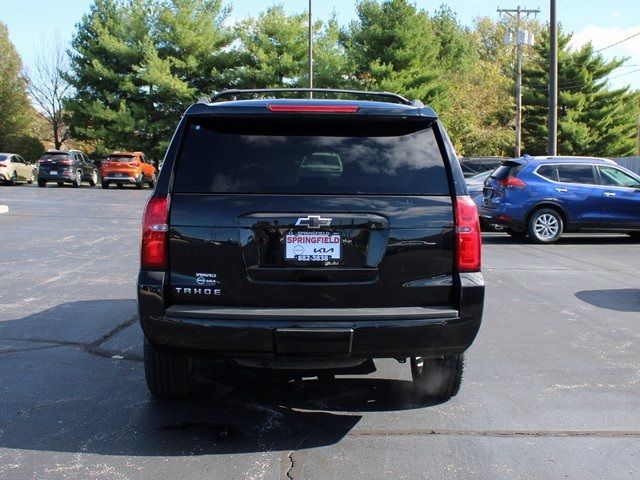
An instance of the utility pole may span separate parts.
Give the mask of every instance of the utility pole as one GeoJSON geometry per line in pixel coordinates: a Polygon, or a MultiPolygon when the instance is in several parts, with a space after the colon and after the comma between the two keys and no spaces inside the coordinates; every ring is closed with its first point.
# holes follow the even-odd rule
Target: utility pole
{"type": "Polygon", "coordinates": [[[522,20],[528,18],[529,15],[539,13],[539,9],[523,9],[519,6],[515,9],[502,9],[498,8],[497,13],[504,14],[515,20],[515,40],[510,29],[505,36],[505,44],[515,43],[516,47],[516,130],[515,155],[516,159],[521,156],[521,135],[522,113],[522,46],[527,45],[532,46],[534,42],[533,34],[520,28],[522,20]]]}
{"type": "Polygon", "coordinates": [[[637,117],[637,148],[636,153],[639,158],[640,156],[640,112],[637,117]]]}
{"type": "MultiPolygon", "coordinates": [[[[308,25],[308,87],[313,89],[313,37],[312,14],[312,0],[309,0],[308,25]]],[[[309,92],[309,97],[313,99],[313,92],[309,92]]]]}
{"type": "Polygon", "coordinates": [[[549,156],[555,156],[557,153],[557,105],[558,87],[557,74],[558,76],[557,59],[558,46],[557,35],[556,0],[550,0],[550,54],[549,77],[549,94],[548,129],[548,148],[547,152],[549,156]]]}

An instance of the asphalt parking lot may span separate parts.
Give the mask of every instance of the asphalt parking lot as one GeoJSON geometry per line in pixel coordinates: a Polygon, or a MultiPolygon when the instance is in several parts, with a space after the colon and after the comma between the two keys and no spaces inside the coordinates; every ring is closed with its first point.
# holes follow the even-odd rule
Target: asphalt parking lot
{"type": "Polygon", "coordinates": [[[484,271],[488,288],[483,327],[469,354],[461,394],[444,404],[420,404],[412,398],[409,367],[394,360],[377,362],[377,373],[322,382],[314,379],[286,383],[263,374],[229,373],[215,381],[205,367],[198,393],[186,401],[152,401],[146,390],[141,359],[142,334],[136,321],[135,285],[141,212],[150,190],[0,186],[0,204],[9,206],[0,218],[0,479],[379,479],[634,479],[640,474],[640,246],[623,235],[572,235],[551,246],[531,245],[497,233],[484,237],[484,271]]]}

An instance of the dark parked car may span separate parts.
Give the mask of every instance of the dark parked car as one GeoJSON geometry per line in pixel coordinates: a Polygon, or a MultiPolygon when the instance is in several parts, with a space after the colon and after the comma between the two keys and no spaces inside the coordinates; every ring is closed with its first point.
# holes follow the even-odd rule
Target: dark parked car
{"type": "Polygon", "coordinates": [[[99,182],[98,167],[84,153],[78,150],[47,150],[38,161],[39,166],[38,175],[38,187],[45,187],[48,182],[54,182],[61,186],[66,183],[70,183],[75,187],[79,187],[83,181],[88,182],[91,186],[95,186],[99,182]]]}
{"type": "Polygon", "coordinates": [[[216,95],[210,103],[196,103],[186,111],[169,146],[154,194],[149,200],[144,213],[138,293],[139,318],[145,335],[144,363],[148,387],[156,398],[188,395],[193,381],[196,356],[205,355],[249,367],[322,374],[372,372],[375,358],[409,359],[416,389],[423,398],[447,399],[456,394],[462,378],[464,352],[472,344],[481,323],[484,293],[481,265],[481,240],[476,207],[466,192],[462,172],[449,139],[433,110],[394,94],[315,90],[320,95],[350,95],[353,100],[275,98],[223,101],[228,98],[250,95],[276,96],[281,90],[265,91],[229,91],[216,95]]]}
{"type": "MultiPolygon", "coordinates": [[[[481,207],[483,198],[484,183],[493,171],[491,170],[465,179],[469,196],[472,198],[478,209],[481,207]]],[[[480,225],[482,231],[502,231],[503,229],[502,225],[490,224],[484,218],[480,217],[480,225]]]]}
{"type": "Polygon", "coordinates": [[[510,159],[506,157],[464,157],[460,159],[461,167],[465,178],[469,178],[485,172],[494,170],[500,166],[505,161],[510,159]]]}
{"type": "Polygon", "coordinates": [[[563,232],[589,231],[594,232],[625,232],[636,238],[640,236],[640,177],[607,159],[576,157],[532,157],[526,156],[506,162],[486,179],[480,215],[488,222],[502,224],[512,236],[523,238],[527,236],[533,241],[539,243],[551,243],[559,240],[563,232]]]}

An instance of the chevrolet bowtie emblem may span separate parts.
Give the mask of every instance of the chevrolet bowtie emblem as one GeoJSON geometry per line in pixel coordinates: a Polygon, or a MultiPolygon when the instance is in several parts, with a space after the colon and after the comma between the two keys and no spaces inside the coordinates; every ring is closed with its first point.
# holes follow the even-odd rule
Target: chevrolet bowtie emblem
{"type": "Polygon", "coordinates": [[[320,216],[316,216],[310,215],[310,216],[298,218],[295,224],[297,226],[305,226],[312,229],[317,229],[323,227],[329,226],[331,224],[332,218],[324,218],[320,216]]]}

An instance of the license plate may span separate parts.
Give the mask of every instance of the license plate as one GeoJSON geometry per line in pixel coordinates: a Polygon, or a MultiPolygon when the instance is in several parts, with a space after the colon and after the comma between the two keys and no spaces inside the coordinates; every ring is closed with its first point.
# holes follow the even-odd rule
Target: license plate
{"type": "Polygon", "coordinates": [[[332,261],[341,259],[341,238],[339,233],[325,232],[308,232],[294,232],[285,234],[285,259],[306,262],[321,262],[332,261]]]}
{"type": "Polygon", "coordinates": [[[56,171],[50,171],[50,174],[52,175],[56,175],[59,173],[56,171]]]}

